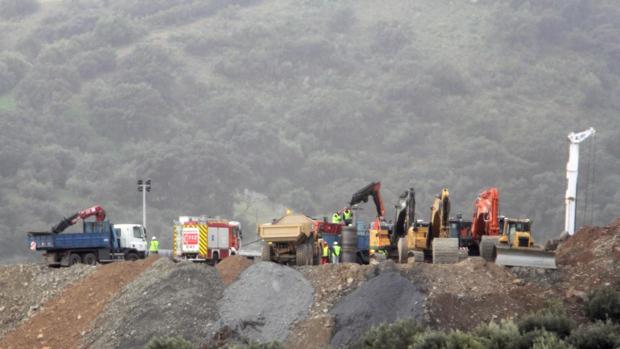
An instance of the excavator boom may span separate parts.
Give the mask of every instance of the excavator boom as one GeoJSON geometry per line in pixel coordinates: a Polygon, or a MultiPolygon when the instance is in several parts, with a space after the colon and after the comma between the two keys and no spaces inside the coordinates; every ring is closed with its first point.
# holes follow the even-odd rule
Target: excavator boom
{"type": "Polygon", "coordinates": [[[377,211],[377,217],[381,219],[385,216],[385,210],[383,201],[380,193],[381,183],[379,182],[373,182],[368,185],[357,192],[353,195],[349,204],[351,206],[364,202],[368,202],[368,196],[372,196],[374,201],[375,206],[377,211]]]}

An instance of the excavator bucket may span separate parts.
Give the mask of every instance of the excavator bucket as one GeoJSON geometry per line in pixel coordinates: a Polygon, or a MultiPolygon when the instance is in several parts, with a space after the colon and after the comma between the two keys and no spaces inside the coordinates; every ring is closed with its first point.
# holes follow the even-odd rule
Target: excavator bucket
{"type": "Polygon", "coordinates": [[[511,266],[530,267],[550,269],[556,269],[555,254],[554,252],[546,251],[536,248],[514,248],[502,246],[496,246],[496,250],[497,254],[495,262],[497,265],[506,266],[511,266]]]}

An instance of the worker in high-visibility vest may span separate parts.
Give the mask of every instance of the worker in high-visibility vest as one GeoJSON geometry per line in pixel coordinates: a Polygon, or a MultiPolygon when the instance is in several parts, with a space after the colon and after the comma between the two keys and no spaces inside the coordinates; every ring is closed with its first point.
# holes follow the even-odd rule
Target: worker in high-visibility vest
{"type": "Polygon", "coordinates": [[[334,264],[338,264],[339,262],[340,257],[341,253],[341,247],[339,246],[337,241],[334,241],[333,246],[332,263],[334,264]]]}
{"type": "Polygon", "coordinates": [[[353,215],[351,210],[348,208],[344,210],[343,214],[343,218],[346,225],[350,225],[352,222],[353,215]]]}
{"type": "Polygon", "coordinates": [[[320,241],[321,251],[321,264],[328,264],[329,262],[329,247],[327,243],[323,240],[320,241]]]}
{"type": "Polygon", "coordinates": [[[158,254],[159,247],[159,243],[155,236],[153,236],[150,243],[149,249],[149,253],[152,254],[158,254]]]}
{"type": "Polygon", "coordinates": [[[342,220],[341,217],[339,213],[335,212],[332,216],[332,223],[339,224],[343,221],[342,220]]]}

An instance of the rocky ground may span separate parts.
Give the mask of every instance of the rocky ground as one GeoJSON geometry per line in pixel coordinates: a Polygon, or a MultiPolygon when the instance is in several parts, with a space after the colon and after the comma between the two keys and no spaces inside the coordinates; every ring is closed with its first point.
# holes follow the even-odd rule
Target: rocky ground
{"type": "Polygon", "coordinates": [[[81,265],[71,268],[51,269],[42,264],[20,264],[14,265],[0,266],[0,338],[17,325],[35,315],[46,301],[56,295],[72,283],[91,273],[95,268],[85,265],[81,265]]]}
{"type": "Polygon", "coordinates": [[[413,264],[395,264],[389,261],[373,265],[346,264],[291,268],[270,263],[254,263],[239,257],[230,257],[215,268],[202,264],[179,263],[163,258],[93,267],[81,266],[53,269],[38,265],[0,266],[0,349],[17,348],[141,348],[153,334],[182,336],[199,346],[214,348],[237,342],[279,340],[292,348],[311,348],[340,347],[354,341],[371,326],[401,318],[415,318],[434,328],[469,329],[481,322],[515,318],[539,309],[552,299],[563,302],[573,317],[580,320],[582,304],[591,289],[598,286],[620,287],[620,221],[607,227],[582,229],[558,247],[557,270],[501,267],[478,258],[469,258],[453,265],[413,264]]]}

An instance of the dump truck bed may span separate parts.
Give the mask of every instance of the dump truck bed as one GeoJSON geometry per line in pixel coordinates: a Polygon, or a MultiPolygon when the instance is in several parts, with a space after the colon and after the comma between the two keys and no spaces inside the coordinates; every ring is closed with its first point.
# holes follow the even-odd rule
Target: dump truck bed
{"type": "Polygon", "coordinates": [[[50,232],[32,232],[28,234],[28,240],[32,249],[41,250],[54,250],[77,249],[89,249],[110,248],[111,244],[110,239],[110,234],[106,233],[72,233],[54,234],[50,232]]]}

